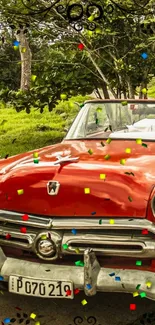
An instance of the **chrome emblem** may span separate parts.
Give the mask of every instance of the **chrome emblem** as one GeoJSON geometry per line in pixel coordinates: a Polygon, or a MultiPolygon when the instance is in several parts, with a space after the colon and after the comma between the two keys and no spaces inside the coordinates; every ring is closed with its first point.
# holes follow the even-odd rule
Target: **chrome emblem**
{"type": "Polygon", "coordinates": [[[60,187],[60,183],[57,181],[49,181],[47,184],[47,193],[50,195],[57,195],[60,187]]]}

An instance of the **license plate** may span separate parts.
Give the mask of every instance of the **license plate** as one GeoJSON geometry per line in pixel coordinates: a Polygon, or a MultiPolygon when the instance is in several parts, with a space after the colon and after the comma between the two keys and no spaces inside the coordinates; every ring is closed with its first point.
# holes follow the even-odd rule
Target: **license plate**
{"type": "Polygon", "coordinates": [[[10,276],[9,279],[9,292],[10,292],[23,295],[34,296],[48,298],[67,298],[72,299],[74,298],[73,287],[73,282],[69,281],[64,281],[54,280],[54,281],[34,279],[32,278],[27,278],[19,276],[10,276]],[[70,290],[72,295],[68,295],[69,291],[67,294],[66,291],[70,290]]]}

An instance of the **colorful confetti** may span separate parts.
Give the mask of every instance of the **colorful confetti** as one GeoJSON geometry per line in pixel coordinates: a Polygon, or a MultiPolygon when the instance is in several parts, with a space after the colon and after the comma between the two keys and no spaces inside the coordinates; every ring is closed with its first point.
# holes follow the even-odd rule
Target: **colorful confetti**
{"type": "Polygon", "coordinates": [[[25,53],[26,52],[26,48],[24,47],[22,47],[21,50],[22,53],[25,53]]]}
{"type": "Polygon", "coordinates": [[[36,75],[32,75],[31,78],[32,81],[34,82],[36,80],[37,76],[36,75]]]}
{"type": "Polygon", "coordinates": [[[31,313],[30,316],[30,318],[35,319],[37,315],[33,313],[31,313]]]}
{"type": "Polygon", "coordinates": [[[137,262],[136,260],[136,266],[141,266],[142,265],[142,261],[138,260],[137,262]]]}
{"type": "Polygon", "coordinates": [[[109,154],[108,153],[105,157],[104,155],[104,159],[107,160],[111,158],[109,154]]]}
{"type": "Polygon", "coordinates": [[[115,276],[115,281],[119,282],[120,280],[121,282],[121,278],[119,276],[115,276]]]}
{"type": "Polygon", "coordinates": [[[22,220],[24,221],[28,221],[29,217],[26,213],[25,215],[22,216],[22,220]]]}
{"type": "Polygon", "coordinates": [[[125,106],[129,103],[127,101],[124,101],[120,103],[123,105],[121,106],[125,106]]]}
{"type": "Polygon", "coordinates": [[[100,174],[100,179],[105,180],[106,178],[106,174],[100,174]]]}
{"type": "Polygon", "coordinates": [[[80,50],[83,50],[84,48],[84,46],[81,42],[78,46],[79,51],[80,50]]]}
{"type": "Polygon", "coordinates": [[[39,159],[34,159],[34,163],[37,164],[39,163],[39,159]]]}
{"type": "Polygon", "coordinates": [[[114,224],[114,220],[112,219],[110,219],[109,223],[112,224],[114,224]]]}
{"type": "Polygon", "coordinates": [[[93,22],[93,21],[95,18],[95,16],[91,15],[92,16],[88,17],[89,22],[93,22]]]}
{"type": "Polygon", "coordinates": [[[144,52],[144,53],[141,54],[141,56],[144,60],[148,58],[148,54],[144,52]]]}
{"type": "Polygon", "coordinates": [[[136,290],[139,290],[141,285],[142,284],[138,284],[136,288],[136,290]]]}
{"type": "Polygon", "coordinates": [[[79,260],[80,261],[76,261],[75,264],[77,266],[82,266],[83,267],[84,266],[84,262],[79,260]]]}
{"type": "Polygon", "coordinates": [[[67,290],[66,292],[66,296],[70,296],[72,292],[70,291],[72,290],[67,290]]]}
{"type": "Polygon", "coordinates": [[[131,153],[131,149],[130,148],[126,148],[125,151],[126,153],[130,154],[131,153]]]}
{"type": "Polygon", "coordinates": [[[139,296],[139,294],[136,290],[133,294],[133,297],[135,297],[139,296]]]}
{"type": "Polygon", "coordinates": [[[21,233],[26,233],[27,231],[26,227],[21,227],[20,230],[21,233]]]}
{"type": "Polygon", "coordinates": [[[116,275],[115,274],[114,272],[108,275],[111,276],[111,277],[116,275]]]}
{"type": "Polygon", "coordinates": [[[7,233],[5,238],[8,240],[12,237],[11,236],[8,232],[8,235],[7,233]]]}
{"type": "Polygon", "coordinates": [[[101,29],[100,28],[96,28],[95,31],[97,34],[101,34],[101,29]]]}
{"type": "Polygon", "coordinates": [[[144,88],[140,91],[144,94],[147,94],[147,90],[148,89],[144,88]]]}
{"type": "Polygon", "coordinates": [[[0,276],[0,281],[4,281],[4,280],[3,276],[0,276]]]}
{"type": "Polygon", "coordinates": [[[120,164],[125,165],[126,161],[125,159],[121,159],[120,162],[120,164]]]}
{"type": "Polygon", "coordinates": [[[22,189],[18,189],[20,190],[17,190],[18,195],[20,195],[24,194],[24,190],[22,189]]]}
{"type": "Polygon", "coordinates": [[[94,211],[90,213],[92,214],[90,215],[95,215],[97,213],[94,211]]]}
{"type": "Polygon", "coordinates": [[[142,140],[140,139],[136,139],[136,144],[142,145],[142,140]]]}
{"type": "Polygon", "coordinates": [[[10,320],[10,318],[6,318],[3,320],[4,324],[6,324],[10,323],[11,318],[10,320]]]}
{"type": "Polygon", "coordinates": [[[148,234],[148,230],[147,229],[143,229],[142,232],[143,235],[147,235],[148,234]]]}
{"type": "Polygon", "coordinates": [[[68,249],[68,245],[67,244],[63,244],[63,249],[66,249],[64,250],[68,249]]]}
{"type": "Polygon", "coordinates": [[[14,50],[17,51],[19,47],[17,46],[13,46],[14,50]]]}
{"type": "Polygon", "coordinates": [[[140,294],[141,298],[142,298],[146,297],[146,293],[145,292],[141,292],[140,294]]]}
{"type": "Polygon", "coordinates": [[[14,42],[13,40],[13,45],[18,47],[20,43],[19,41],[15,40],[14,42]]]}
{"type": "Polygon", "coordinates": [[[102,223],[102,219],[100,219],[99,222],[100,226],[102,223]]]}
{"type": "Polygon", "coordinates": [[[85,194],[90,194],[90,188],[85,188],[84,191],[85,194]]]}
{"type": "Polygon", "coordinates": [[[87,304],[87,301],[85,299],[81,301],[81,303],[83,306],[87,304]]]}
{"type": "Polygon", "coordinates": [[[65,100],[67,97],[67,95],[65,94],[61,94],[60,96],[61,100],[65,100]]]}
{"type": "Polygon", "coordinates": [[[92,287],[90,284],[86,284],[87,289],[90,290],[92,287]]]}
{"type": "Polygon", "coordinates": [[[112,140],[111,138],[108,138],[106,141],[107,144],[110,144],[112,140]]]}
{"type": "Polygon", "coordinates": [[[75,290],[74,288],[74,293],[75,295],[79,293],[80,291],[77,287],[75,290]]]}
{"type": "Polygon", "coordinates": [[[144,143],[142,143],[142,146],[146,148],[148,147],[148,145],[144,143]]]}
{"type": "Polygon", "coordinates": [[[75,236],[77,232],[77,230],[73,228],[71,231],[75,236]]]}
{"type": "Polygon", "coordinates": [[[128,196],[128,199],[131,203],[133,200],[131,196],[128,196]]]}
{"type": "Polygon", "coordinates": [[[151,288],[152,284],[152,282],[148,281],[147,280],[146,285],[148,288],[151,288]]]}
{"type": "Polygon", "coordinates": [[[33,155],[34,158],[38,158],[39,155],[38,152],[34,152],[33,155]]]}
{"type": "Polygon", "coordinates": [[[78,255],[80,252],[79,248],[76,248],[75,251],[78,255]]]}
{"type": "Polygon", "coordinates": [[[130,310],[136,310],[136,304],[130,304],[130,310]]]}
{"type": "Polygon", "coordinates": [[[91,156],[93,154],[93,150],[91,149],[89,149],[88,152],[91,156]]]}
{"type": "Polygon", "coordinates": [[[103,141],[101,141],[101,144],[104,148],[105,145],[103,141]]]}
{"type": "Polygon", "coordinates": [[[45,234],[41,236],[42,241],[43,240],[46,240],[47,239],[47,235],[45,234]]]}

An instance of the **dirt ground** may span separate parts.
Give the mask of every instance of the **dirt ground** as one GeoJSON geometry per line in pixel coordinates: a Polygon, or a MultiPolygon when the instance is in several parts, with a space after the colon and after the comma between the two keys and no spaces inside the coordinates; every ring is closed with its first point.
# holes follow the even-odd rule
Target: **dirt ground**
{"type": "Polygon", "coordinates": [[[66,299],[46,299],[15,295],[7,292],[0,293],[0,324],[3,323],[6,318],[11,318],[7,320],[9,325],[13,324],[15,325],[19,324],[26,325],[24,324],[43,325],[116,325],[133,325],[148,324],[155,325],[155,320],[153,321],[144,322],[141,317],[144,313],[151,312],[155,313],[155,302],[147,299],[139,297],[133,298],[132,295],[127,294],[107,293],[99,293],[93,297],[86,297],[82,291],[77,295],[76,295],[74,300],[66,299]],[[136,305],[136,311],[131,311],[129,305],[134,302],[136,305]],[[84,307],[81,303],[82,299],[86,299],[88,303],[84,307]],[[29,318],[30,314],[32,313],[36,315],[35,321],[29,318]],[[94,318],[89,318],[91,316],[94,318]]]}

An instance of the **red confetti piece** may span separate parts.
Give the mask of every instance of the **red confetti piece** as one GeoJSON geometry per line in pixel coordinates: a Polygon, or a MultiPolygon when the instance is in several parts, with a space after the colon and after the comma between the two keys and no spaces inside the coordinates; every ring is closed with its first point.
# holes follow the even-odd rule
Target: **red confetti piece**
{"type": "Polygon", "coordinates": [[[26,214],[22,216],[22,220],[25,221],[27,221],[29,218],[30,217],[26,214]]]}
{"type": "Polygon", "coordinates": [[[82,50],[84,49],[84,46],[81,42],[78,46],[79,49],[82,50]]]}
{"type": "Polygon", "coordinates": [[[79,293],[80,291],[78,288],[76,289],[74,289],[74,293],[75,295],[79,293]]]}
{"type": "Polygon", "coordinates": [[[66,296],[70,296],[71,294],[71,290],[67,290],[66,292],[66,296]]]}
{"type": "Polygon", "coordinates": [[[15,307],[15,309],[19,310],[23,310],[21,308],[17,307],[15,307]]]}
{"type": "Polygon", "coordinates": [[[6,234],[6,239],[10,239],[11,237],[11,235],[10,234],[6,234]]]}
{"type": "Polygon", "coordinates": [[[27,231],[26,227],[21,227],[20,230],[21,233],[26,233],[27,231]]]}
{"type": "Polygon", "coordinates": [[[130,310],[136,310],[136,304],[130,304],[130,310]]]}
{"type": "Polygon", "coordinates": [[[9,200],[13,199],[9,196],[7,196],[7,201],[11,201],[9,200]]]}
{"type": "Polygon", "coordinates": [[[148,234],[148,230],[147,229],[143,229],[142,232],[143,235],[147,235],[148,234]]]}

